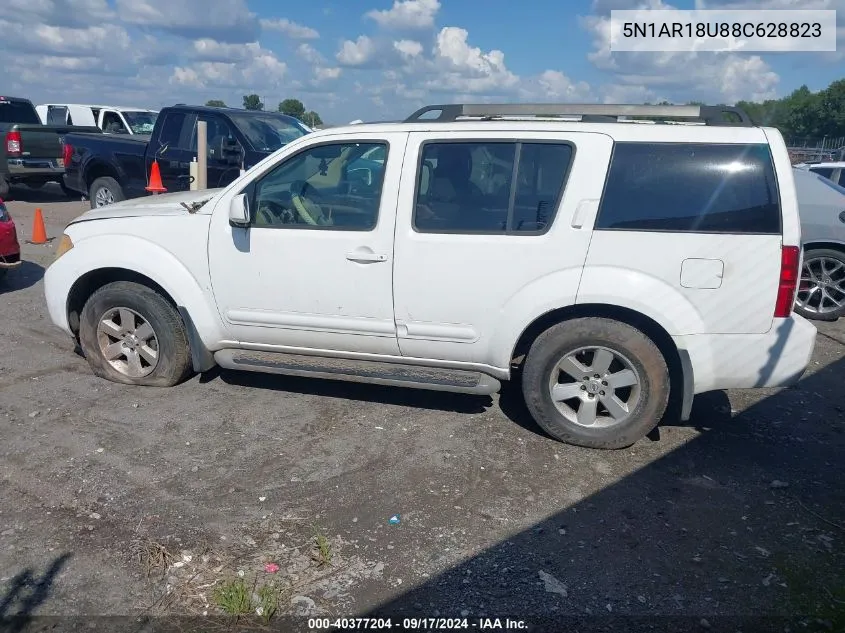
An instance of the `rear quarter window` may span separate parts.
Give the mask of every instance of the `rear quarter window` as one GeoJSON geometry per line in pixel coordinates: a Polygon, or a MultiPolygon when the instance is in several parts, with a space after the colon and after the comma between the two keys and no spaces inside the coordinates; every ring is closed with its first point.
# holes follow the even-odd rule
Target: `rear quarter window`
{"type": "Polygon", "coordinates": [[[779,196],[770,150],[767,144],[621,143],[615,145],[596,225],[597,230],[655,231],[701,233],[781,234],[781,214],[779,196]]]}

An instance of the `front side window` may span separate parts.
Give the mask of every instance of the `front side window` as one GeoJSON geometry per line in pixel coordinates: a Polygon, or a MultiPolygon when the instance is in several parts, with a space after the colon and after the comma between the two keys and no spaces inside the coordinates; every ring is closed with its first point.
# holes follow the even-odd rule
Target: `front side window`
{"type": "Polygon", "coordinates": [[[359,143],[329,143],[308,148],[289,158],[256,182],[252,205],[255,210],[253,223],[257,227],[302,228],[369,231],[376,226],[381,196],[385,164],[366,158],[367,152],[377,148],[387,149],[387,143],[363,142],[359,143]]]}
{"type": "Polygon", "coordinates": [[[116,134],[127,134],[128,131],[117,113],[109,111],[104,114],[103,121],[103,130],[105,133],[116,134]]]}
{"type": "Polygon", "coordinates": [[[618,142],[615,147],[596,223],[597,229],[702,233],[780,234],[781,218],[779,196],[770,149],[766,144],[723,144],[618,142]]]}
{"type": "Polygon", "coordinates": [[[414,215],[414,225],[417,231],[497,234],[508,233],[543,232],[549,225],[555,212],[572,158],[573,148],[567,143],[493,141],[489,142],[443,142],[427,143],[423,146],[417,185],[417,194],[414,215]]]}
{"type": "Polygon", "coordinates": [[[162,148],[166,147],[170,149],[180,149],[180,142],[187,115],[185,112],[168,112],[164,119],[159,136],[159,140],[162,148]]]}

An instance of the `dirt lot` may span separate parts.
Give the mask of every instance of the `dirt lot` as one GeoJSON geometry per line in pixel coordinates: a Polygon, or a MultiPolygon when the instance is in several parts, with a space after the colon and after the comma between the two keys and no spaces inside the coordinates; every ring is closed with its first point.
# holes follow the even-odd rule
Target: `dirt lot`
{"type": "MultiPolygon", "coordinates": [[[[822,324],[811,372],[793,390],[713,393],[699,398],[688,426],[662,426],[660,437],[614,453],[575,449],[547,438],[532,424],[512,389],[493,399],[224,372],[198,377],[172,390],[132,388],[99,381],[47,317],[41,278],[56,245],[23,245],[24,267],[9,275],[0,293],[0,624],[14,630],[62,630],[68,619],[8,619],[14,616],[85,616],[92,628],[106,615],[218,615],[222,604],[236,611],[241,582],[245,587],[243,609],[324,616],[468,617],[474,629],[479,617],[522,619],[536,630],[726,630],[784,630],[785,622],[757,616],[803,616],[807,622],[790,630],[845,630],[845,458],[845,322],[822,324]],[[755,616],[742,624],[726,616],[755,616]]],[[[45,190],[8,204],[24,241],[30,236],[34,207],[43,208],[50,237],[58,237],[67,221],[86,207],[45,190]]],[[[293,630],[308,630],[305,620],[273,620],[293,630]]]]}

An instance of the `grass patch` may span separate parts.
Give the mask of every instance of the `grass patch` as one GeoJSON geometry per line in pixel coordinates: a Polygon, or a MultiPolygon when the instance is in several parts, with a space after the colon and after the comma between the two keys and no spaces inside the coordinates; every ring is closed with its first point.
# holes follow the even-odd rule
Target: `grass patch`
{"type": "Polygon", "coordinates": [[[213,599],[217,606],[227,614],[235,616],[248,614],[253,612],[252,588],[248,586],[245,580],[239,577],[235,579],[225,581],[214,589],[213,599]]]}
{"type": "Polygon", "coordinates": [[[313,559],[320,565],[331,565],[333,554],[332,546],[330,541],[317,526],[314,526],[314,551],[312,555],[313,559]]]}

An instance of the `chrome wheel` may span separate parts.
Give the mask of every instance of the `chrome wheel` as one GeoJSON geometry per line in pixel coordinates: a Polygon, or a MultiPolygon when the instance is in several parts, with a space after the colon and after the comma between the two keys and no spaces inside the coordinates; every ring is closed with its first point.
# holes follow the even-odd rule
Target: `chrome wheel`
{"type": "Polygon", "coordinates": [[[112,191],[105,187],[101,187],[96,191],[95,198],[95,207],[101,207],[106,206],[114,202],[114,197],[112,191]]]}
{"type": "Polygon", "coordinates": [[[823,315],[841,310],[845,304],[845,263],[831,257],[822,256],[805,260],[803,264],[801,278],[796,298],[796,304],[806,312],[823,315]]]}
{"type": "Polygon", "coordinates": [[[567,354],[553,367],[548,386],[552,401],[560,413],[569,421],[583,427],[604,428],[621,424],[630,418],[640,400],[642,379],[632,362],[620,353],[605,347],[582,347],[567,354]]]}
{"type": "Polygon", "coordinates": [[[116,370],[126,376],[133,378],[145,377],[154,371],[158,363],[159,355],[159,343],[155,332],[149,322],[136,312],[127,308],[120,307],[109,310],[98,322],[97,337],[100,351],[104,359],[116,370]]]}

